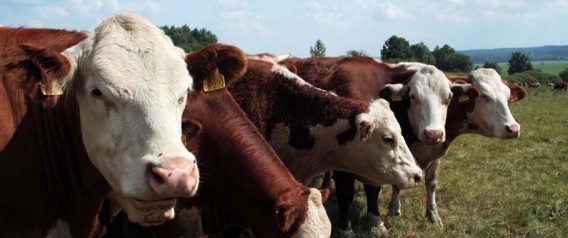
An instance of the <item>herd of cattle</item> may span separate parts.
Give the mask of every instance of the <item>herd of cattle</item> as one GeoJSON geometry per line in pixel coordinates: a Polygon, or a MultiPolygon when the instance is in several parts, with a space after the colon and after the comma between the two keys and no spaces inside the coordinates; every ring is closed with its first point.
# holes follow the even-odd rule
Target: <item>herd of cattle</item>
{"type": "Polygon", "coordinates": [[[0,198],[0,237],[111,237],[124,229],[112,229],[116,214],[122,210],[130,221],[148,228],[144,231],[160,237],[187,237],[221,234],[232,237],[247,228],[255,237],[330,237],[332,229],[324,204],[330,194],[328,187],[317,189],[306,186],[318,175],[332,171],[339,208],[337,232],[345,238],[354,235],[349,219],[349,209],[353,200],[355,179],[364,182],[369,215],[379,228],[385,229],[378,208],[378,196],[382,185],[393,185],[393,195],[388,207],[390,215],[400,214],[399,190],[417,186],[424,180],[427,193],[426,217],[433,223],[442,226],[435,199],[437,169],[452,141],[462,134],[472,133],[494,138],[509,139],[519,137],[521,127],[512,116],[507,103],[523,99],[527,94],[524,87],[504,81],[493,69],[477,69],[465,77],[448,77],[434,66],[417,63],[386,64],[367,57],[288,59],[267,54],[247,55],[234,46],[217,44],[186,55],[155,25],[135,14],[121,14],[106,19],[91,33],[61,30],[0,27],[0,162],[0,183],[5,191],[0,198]]]}

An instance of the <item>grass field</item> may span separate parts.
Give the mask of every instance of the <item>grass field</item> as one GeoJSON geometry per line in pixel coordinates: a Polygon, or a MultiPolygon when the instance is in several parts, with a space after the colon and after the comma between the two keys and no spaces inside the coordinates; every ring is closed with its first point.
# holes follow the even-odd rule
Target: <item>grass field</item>
{"type": "MultiPolygon", "coordinates": [[[[568,68],[568,61],[533,61],[531,62],[533,66],[533,67],[537,69],[541,69],[543,72],[551,74],[556,75],[566,68],[568,68]]],[[[508,71],[508,63],[504,62],[500,63],[498,63],[502,70],[503,76],[508,76],[507,69],[508,71]]],[[[478,64],[476,65],[480,67],[484,65],[482,64],[478,64]]]]}
{"type": "MultiPolygon", "coordinates": [[[[437,197],[439,211],[444,224],[443,230],[431,224],[425,218],[425,191],[424,186],[401,192],[401,205],[402,215],[398,217],[382,216],[392,237],[568,237],[568,92],[553,92],[549,87],[541,87],[530,91],[528,97],[521,101],[511,104],[511,109],[518,122],[522,125],[521,138],[514,140],[489,139],[476,135],[466,135],[459,138],[452,144],[449,152],[442,160],[442,165],[439,171],[437,197]]],[[[364,194],[361,184],[357,184],[358,188],[351,215],[353,228],[358,233],[357,237],[373,237],[378,235],[368,224],[364,194]]],[[[332,196],[326,207],[334,225],[336,221],[336,196],[332,196]]],[[[390,192],[389,188],[382,191],[380,207],[382,214],[386,214],[390,192]]]]}

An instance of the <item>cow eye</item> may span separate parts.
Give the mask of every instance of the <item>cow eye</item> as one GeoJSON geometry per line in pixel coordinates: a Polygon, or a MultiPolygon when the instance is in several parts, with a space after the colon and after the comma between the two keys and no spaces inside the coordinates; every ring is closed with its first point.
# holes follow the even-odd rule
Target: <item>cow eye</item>
{"type": "Polygon", "coordinates": [[[484,94],[480,96],[486,101],[490,101],[490,100],[489,96],[488,96],[484,94]]]}
{"type": "Polygon", "coordinates": [[[96,89],[91,90],[90,94],[94,97],[97,98],[103,97],[102,96],[102,92],[98,89],[94,88],[96,89]]]}
{"type": "Polygon", "coordinates": [[[415,100],[416,99],[415,95],[411,94],[410,97],[411,99],[415,100]]]}
{"type": "Polygon", "coordinates": [[[382,137],[383,143],[385,143],[387,145],[393,145],[394,141],[393,137],[389,136],[384,136],[382,137]]]}

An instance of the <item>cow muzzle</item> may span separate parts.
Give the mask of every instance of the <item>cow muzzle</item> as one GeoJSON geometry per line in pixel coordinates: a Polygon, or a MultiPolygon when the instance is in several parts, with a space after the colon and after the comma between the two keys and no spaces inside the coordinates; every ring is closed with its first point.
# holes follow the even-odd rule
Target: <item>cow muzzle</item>
{"type": "Polygon", "coordinates": [[[444,142],[444,131],[442,130],[426,130],[426,128],[423,132],[423,138],[420,140],[429,145],[435,145],[444,142]]]}
{"type": "Polygon", "coordinates": [[[150,165],[147,169],[146,175],[149,186],[156,195],[161,198],[186,197],[192,197],[196,193],[199,177],[198,170],[195,159],[173,158],[175,159],[166,159],[165,162],[159,165],[150,165]]]}
{"type": "Polygon", "coordinates": [[[521,129],[520,125],[515,123],[516,124],[506,125],[505,128],[506,133],[505,135],[505,139],[509,139],[518,138],[520,135],[520,129],[521,129]]]}

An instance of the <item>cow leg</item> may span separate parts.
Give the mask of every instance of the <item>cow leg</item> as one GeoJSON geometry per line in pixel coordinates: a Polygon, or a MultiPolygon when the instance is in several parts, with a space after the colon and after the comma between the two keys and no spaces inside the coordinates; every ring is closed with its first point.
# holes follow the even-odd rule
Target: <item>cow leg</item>
{"type": "Polygon", "coordinates": [[[336,186],[336,191],[338,206],[338,214],[339,236],[342,237],[351,237],[355,235],[351,227],[349,215],[350,213],[350,209],[354,196],[354,183],[355,179],[354,175],[347,173],[338,171],[334,171],[333,176],[336,186]]]}
{"type": "Polygon", "coordinates": [[[399,194],[400,190],[396,186],[392,186],[392,194],[391,199],[389,205],[389,215],[392,216],[399,216],[401,215],[400,204],[399,194]]]}
{"type": "Polygon", "coordinates": [[[373,186],[365,184],[364,187],[367,200],[367,215],[373,224],[373,227],[377,227],[380,231],[386,232],[387,230],[381,218],[378,206],[379,199],[381,188],[380,186],[378,187],[373,186]]]}
{"type": "Polygon", "coordinates": [[[321,189],[331,189],[331,179],[332,171],[329,171],[325,173],[322,181],[321,189]]]}
{"type": "Polygon", "coordinates": [[[429,221],[441,227],[443,226],[442,220],[439,216],[436,203],[435,195],[437,184],[437,178],[436,180],[437,173],[437,169],[440,163],[440,159],[437,159],[432,161],[426,169],[426,179],[425,183],[427,194],[427,198],[426,215],[429,221]]]}

